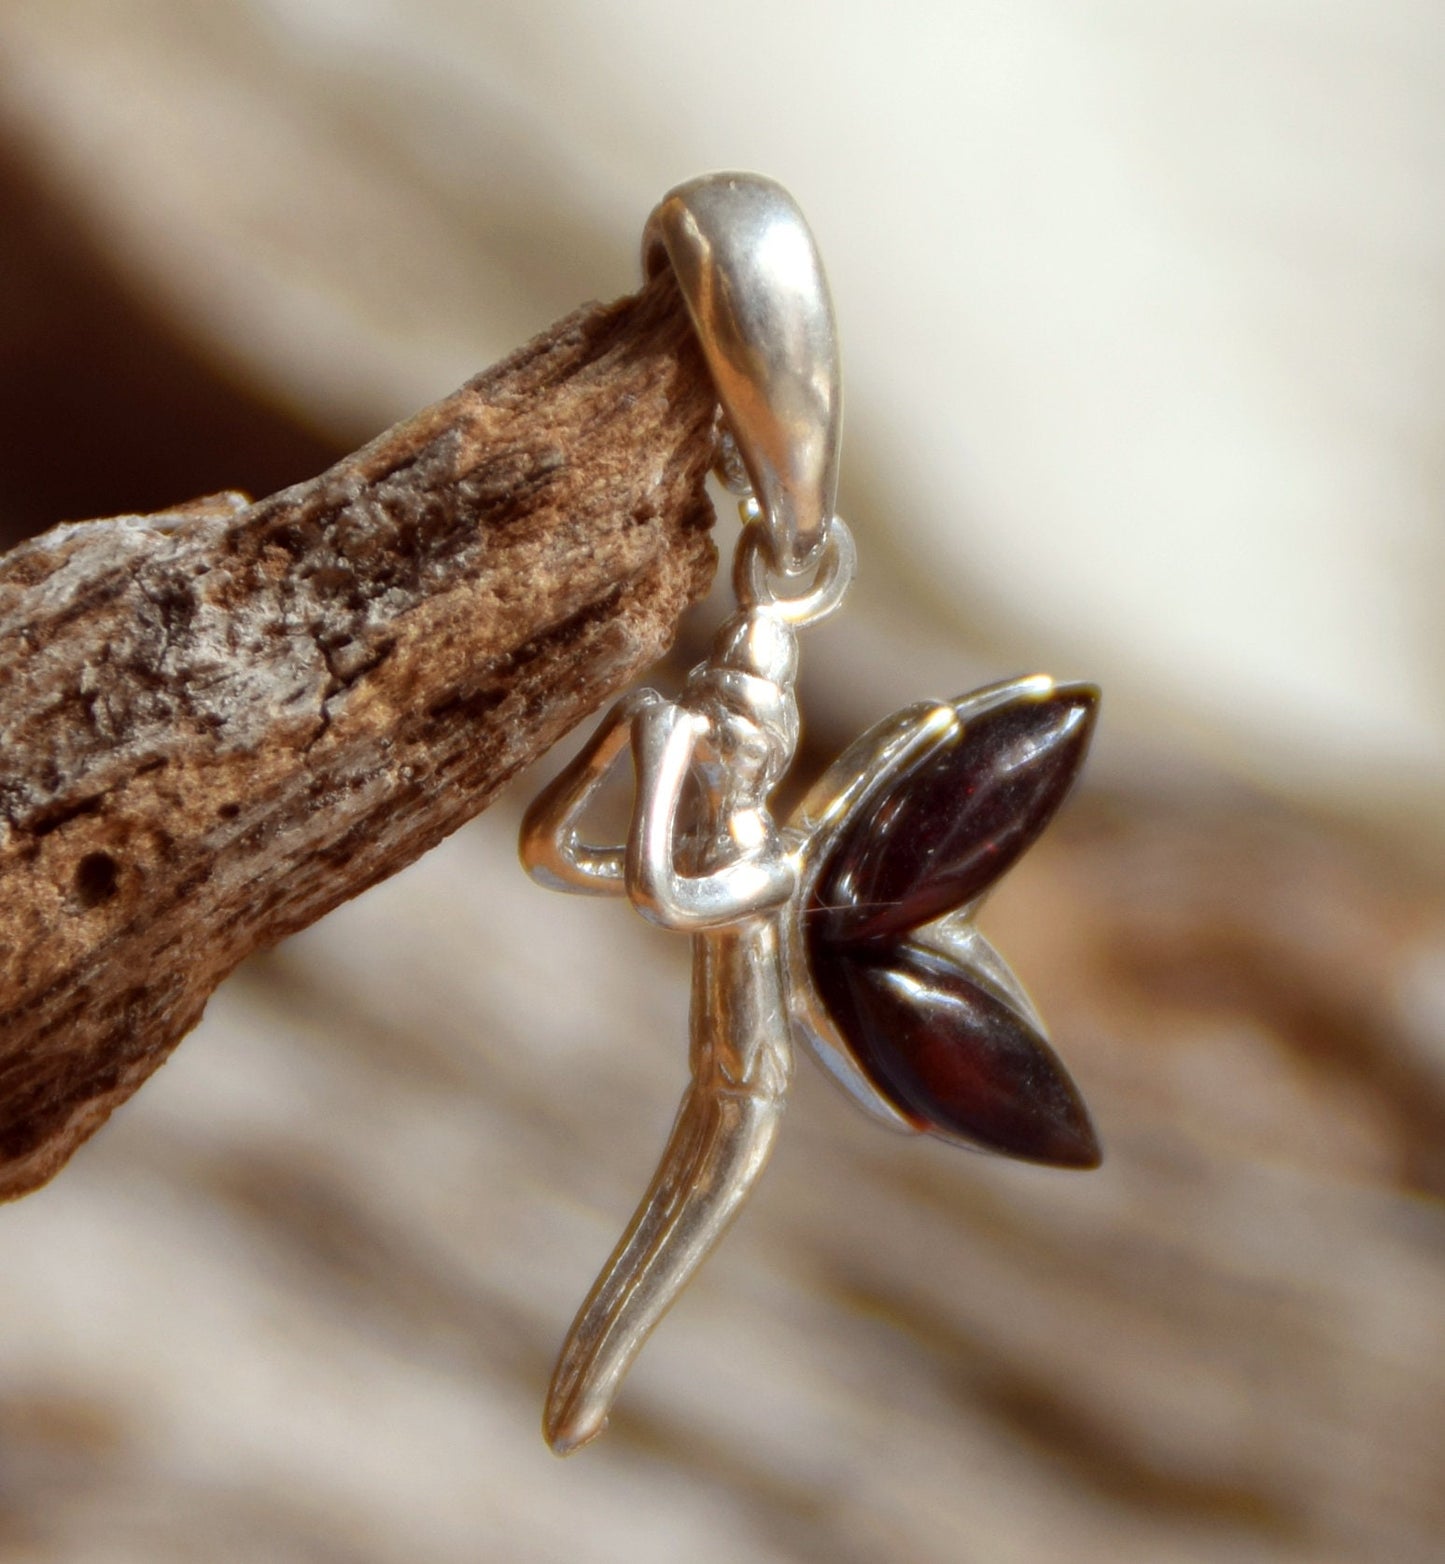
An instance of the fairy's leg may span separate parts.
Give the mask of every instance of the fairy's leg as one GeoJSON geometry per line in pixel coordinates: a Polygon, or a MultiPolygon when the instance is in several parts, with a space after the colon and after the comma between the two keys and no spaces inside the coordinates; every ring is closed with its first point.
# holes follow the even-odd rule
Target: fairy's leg
{"type": "Polygon", "coordinates": [[[791,1053],[782,1005],[777,924],[759,920],[742,930],[699,937],[695,963],[693,1005],[693,1075],[653,1182],[570,1330],[548,1392],[544,1434],[557,1454],[568,1454],[600,1433],[624,1376],[647,1337],[732,1222],[770,1156],[782,1115],[791,1053]]]}

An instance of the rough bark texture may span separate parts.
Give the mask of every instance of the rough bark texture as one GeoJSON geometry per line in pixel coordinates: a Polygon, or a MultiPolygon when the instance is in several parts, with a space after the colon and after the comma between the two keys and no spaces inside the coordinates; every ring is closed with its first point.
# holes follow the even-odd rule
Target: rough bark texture
{"type": "MultiPolygon", "coordinates": [[[[1300,507],[1408,515],[1439,492],[1440,44],[1445,10],[1353,5],[1150,7],[1147,26],[1097,26],[1090,7],[1041,54],[1033,9],[993,7],[986,42],[1019,70],[980,105],[939,8],[928,51],[881,6],[828,33],[776,30],[749,77],[827,84],[760,103],[742,143],[788,179],[822,228],[849,357],[848,516],[865,558],[843,616],[802,638],[806,758],[818,767],[891,706],[1032,669],[1106,680],[1101,732],[1081,790],[991,900],[984,924],[1038,1002],[1106,1145],[1098,1173],[1062,1174],[882,1132],[800,1058],[777,1154],[743,1217],[644,1351],[602,1442],[561,1466],[539,1440],[540,1402],[561,1336],[649,1179],[686,1076],[689,949],[623,907],[546,893],[516,873],[516,783],[469,828],[227,979],[176,1056],[38,1196],[0,1208],[0,1561],[12,1564],[1443,1564],[1445,1545],[1445,903],[1438,799],[1411,816],[1390,765],[1349,812],[1395,823],[1385,836],[1240,783],[1245,755],[1273,752],[1284,776],[1329,782],[1328,747],[1289,709],[1272,741],[1239,725],[1219,774],[1220,652],[1239,628],[1223,613],[1212,644],[1096,617],[1076,565],[1100,503],[1126,506],[1173,602],[1189,572],[1236,574],[1207,498],[1249,511],[1264,551],[1291,550],[1300,507]],[[1053,507],[1022,620],[998,577],[965,568],[1045,495],[1053,507]],[[976,582],[946,631],[912,588],[923,536],[976,582]],[[905,182],[943,172],[932,195],[978,238],[963,255],[902,214],[905,182]],[[959,295],[953,318],[892,309],[906,248],[959,295]],[[991,212],[1038,218],[1115,195],[1102,228],[1024,221],[1012,240],[988,231],[991,212]],[[930,467],[955,485],[946,538],[893,500],[926,492],[930,467]],[[851,207],[837,201],[835,124],[867,124],[851,207]],[[913,385],[859,373],[896,329],[913,385]],[[1080,261],[1159,255],[1130,291],[1080,261]],[[1132,646],[1128,701],[1091,649],[1132,646]],[[1208,280],[1167,263],[1176,240],[1208,258],[1208,280]],[[1109,369],[1102,397],[1069,395],[1109,369]]],[[[511,344],[631,263],[651,139],[674,135],[675,170],[736,108],[676,46],[698,8],[459,5],[259,5],[253,0],[39,0],[2,9],[0,122],[23,113],[38,199],[27,224],[0,182],[0,524],[146,510],[230,484],[261,495],[325,468],[357,439],[316,455],[264,399],[368,431],[400,386],[454,384],[425,343],[478,331],[511,344]],[[304,359],[281,351],[297,300],[342,307],[304,359]]],[[[1336,632],[1371,669],[1417,633],[1425,665],[1445,667],[1439,531],[1421,529],[1411,572],[1367,573],[1336,632]]],[[[1335,546],[1299,568],[1302,594],[1357,555],[1335,546]]],[[[1308,627],[1289,592],[1278,603],[1282,640],[1308,627]]],[[[1239,576],[1239,619],[1257,606],[1257,583],[1239,576]]]]}
{"type": "Polygon", "coordinates": [[[676,295],[666,285],[615,305],[580,310],[509,360],[311,481],[256,503],[225,495],[159,515],[63,525],[0,559],[0,1197],[19,1195],[44,1182],[196,1023],[214,986],[249,952],[272,943],[405,865],[480,810],[505,781],[658,656],[683,610],[707,588],[714,562],[703,482],[711,456],[712,394],[676,295]]]}

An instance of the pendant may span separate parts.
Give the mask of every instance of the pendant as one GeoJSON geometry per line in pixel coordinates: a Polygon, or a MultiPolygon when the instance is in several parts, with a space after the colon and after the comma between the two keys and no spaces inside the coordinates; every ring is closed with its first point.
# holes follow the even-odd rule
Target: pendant
{"type": "Polygon", "coordinates": [[[767,1163],[779,1128],[796,1040],[871,1114],[892,1127],[1026,1160],[1071,1168],[1096,1167],[1101,1154],[1087,1110],[1022,987],[973,921],[984,897],[1047,825],[1080,770],[1096,718],[1098,690],[1036,676],[905,709],[864,734],[832,766],[784,823],[774,820],[767,802],[797,748],[797,632],[838,608],[855,572],[854,540],[834,510],[842,404],[837,337],[823,267],[803,215],[783,188],[756,175],[715,174],[679,186],[653,212],[643,240],[647,270],[673,269],[718,392],[725,434],[719,472],[743,497],[744,526],[733,564],[737,609],[675,700],[641,689],[613,706],[586,747],[528,809],[520,853],[532,877],[553,889],[625,897],[654,924],[692,935],[691,1078],[653,1182],[568,1333],[547,1397],[543,1432],[560,1455],[597,1436],[641,1344],[731,1223],[767,1163]],[[626,842],[591,844],[582,829],[589,803],[624,752],[631,755],[636,793],[626,842]]]}

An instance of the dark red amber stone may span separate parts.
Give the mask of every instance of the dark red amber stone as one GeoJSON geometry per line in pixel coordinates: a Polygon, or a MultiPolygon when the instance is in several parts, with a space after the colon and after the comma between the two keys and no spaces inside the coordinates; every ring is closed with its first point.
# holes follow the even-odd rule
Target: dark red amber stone
{"type": "Polygon", "coordinates": [[[1040,833],[1066,795],[1082,763],[1097,712],[1098,691],[1090,685],[1059,686],[1045,696],[1016,699],[966,722],[957,734],[934,747],[898,776],[843,829],[820,873],[808,917],[811,937],[836,944],[894,940],[977,897],[1011,866],[1040,833]]]}
{"type": "Polygon", "coordinates": [[[913,1125],[1007,1155],[1064,1167],[1093,1168],[1102,1156],[1089,1115],[1075,1084],[1047,1042],[1013,1008],[972,981],[948,958],[904,941],[871,950],[854,947],[832,951],[813,940],[811,952],[818,990],[859,1064],[882,1095],[913,1125]]]}

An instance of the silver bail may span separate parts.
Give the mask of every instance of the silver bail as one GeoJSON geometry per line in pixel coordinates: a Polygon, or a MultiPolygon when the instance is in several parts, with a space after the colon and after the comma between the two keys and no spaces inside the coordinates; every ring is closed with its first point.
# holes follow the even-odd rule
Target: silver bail
{"type": "Polygon", "coordinates": [[[818,559],[835,504],[842,415],[841,370],[834,317],[825,274],[811,231],[792,196],[776,182],[751,173],[719,173],[693,179],[670,191],[652,213],[644,231],[643,264],[649,277],[670,264],[689,309],[728,424],[758,499],[775,566],[786,573],[801,573],[818,559]]]}

